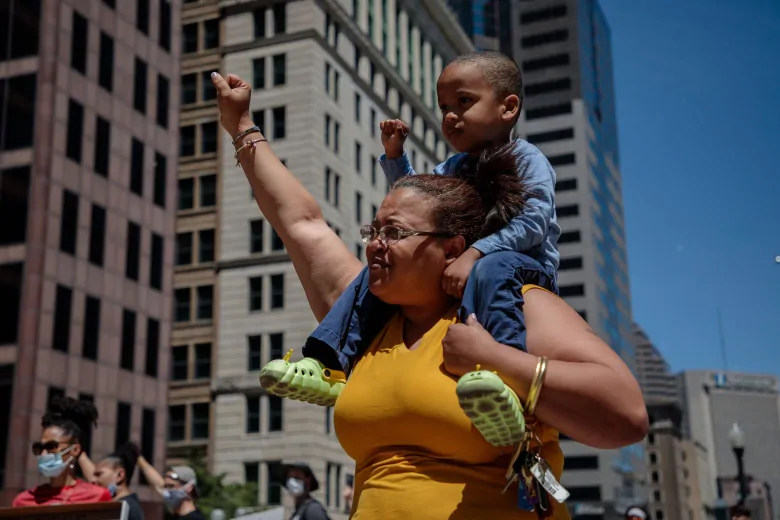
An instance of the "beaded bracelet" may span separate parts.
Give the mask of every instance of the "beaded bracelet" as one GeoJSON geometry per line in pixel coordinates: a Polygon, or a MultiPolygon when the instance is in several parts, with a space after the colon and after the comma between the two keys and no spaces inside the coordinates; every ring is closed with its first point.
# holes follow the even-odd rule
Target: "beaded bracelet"
{"type": "Polygon", "coordinates": [[[268,140],[264,138],[259,139],[251,140],[245,143],[235,152],[234,157],[236,160],[236,167],[240,167],[240,161],[238,158],[239,152],[247,148],[254,150],[257,144],[261,142],[265,142],[268,140]]]}
{"type": "Polygon", "coordinates": [[[241,139],[247,135],[253,133],[257,132],[261,132],[261,129],[259,127],[255,125],[239,134],[233,139],[232,144],[234,145],[241,139]]]}

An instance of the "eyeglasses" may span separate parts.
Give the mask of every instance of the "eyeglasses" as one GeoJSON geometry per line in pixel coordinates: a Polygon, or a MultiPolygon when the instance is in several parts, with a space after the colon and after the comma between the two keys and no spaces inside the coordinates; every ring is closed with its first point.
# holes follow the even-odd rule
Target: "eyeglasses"
{"type": "Polygon", "coordinates": [[[66,445],[70,443],[64,442],[50,441],[43,443],[35,441],[32,445],[32,453],[36,456],[40,455],[44,450],[48,453],[58,452],[57,451],[60,445],[66,445]]]}
{"type": "Polygon", "coordinates": [[[371,225],[365,225],[361,227],[360,232],[362,238],[362,242],[367,245],[379,238],[382,243],[387,246],[393,245],[405,238],[412,236],[423,236],[446,237],[451,237],[452,235],[448,233],[427,231],[404,230],[398,227],[391,225],[384,226],[378,229],[371,225]]]}

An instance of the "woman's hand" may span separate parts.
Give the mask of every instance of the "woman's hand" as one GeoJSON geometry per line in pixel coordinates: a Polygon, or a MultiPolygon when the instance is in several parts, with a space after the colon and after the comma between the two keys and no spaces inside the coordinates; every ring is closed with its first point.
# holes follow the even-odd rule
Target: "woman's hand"
{"type": "Polygon", "coordinates": [[[221,124],[226,131],[234,138],[241,132],[253,126],[249,110],[251,94],[251,86],[236,75],[231,74],[224,78],[218,72],[212,72],[211,77],[216,89],[221,124]]]}
{"type": "MultiPolygon", "coordinates": [[[[472,313],[464,323],[455,324],[450,326],[442,342],[445,368],[449,373],[459,376],[475,370],[477,364],[485,365],[485,352],[498,345],[490,334],[481,325],[472,313]]],[[[495,369],[495,367],[484,366],[485,369],[495,369]]]]}

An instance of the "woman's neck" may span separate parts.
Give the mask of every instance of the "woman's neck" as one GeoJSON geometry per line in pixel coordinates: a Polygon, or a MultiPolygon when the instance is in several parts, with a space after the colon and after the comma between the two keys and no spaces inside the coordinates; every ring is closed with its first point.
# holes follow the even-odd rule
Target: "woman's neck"
{"type": "Polygon", "coordinates": [[[50,479],[49,482],[52,487],[57,487],[59,488],[68,486],[72,486],[76,484],[77,480],[73,475],[68,472],[66,472],[61,475],[50,479]]]}
{"type": "Polygon", "coordinates": [[[409,349],[413,349],[426,332],[432,328],[458,301],[444,294],[440,298],[424,305],[410,306],[402,306],[401,311],[404,318],[403,336],[404,342],[409,349]]]}

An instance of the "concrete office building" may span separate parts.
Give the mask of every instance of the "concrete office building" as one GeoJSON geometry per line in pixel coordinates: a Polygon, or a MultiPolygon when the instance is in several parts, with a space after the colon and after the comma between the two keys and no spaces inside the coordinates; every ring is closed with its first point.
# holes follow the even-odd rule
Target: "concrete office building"
{"type": "Polygon", "coordinates": [[[211,71],[220,70],[220,12],[218,0],[187,1],[182,8],[181,107],[176,234],[174,285],[174,324],[171,342],[171,364],[168,437],[168,458],[170,464],[181,462],[195,449],[208,456],[212,427],[211,386],[216,340],[217,245],[219,236],[217,191],[219,166],[219,137],[221,131],[215,91],[210,77],[211,71]]]}
{"type": "Polygon", "coordinates": [[[636,375],[646,400],[678,400],[677,377],[671,373],[671,369],[661,353],[641,327],[634,322],[632,338],[636,361],[636,375]]]}
{"type": "MultiPolygon", "coordinates": [[[[780,401],[778,395],[778,381],[775,376],[713,371],[689,371],[679,375],[681,399],[684,411],[683,431],[684,435],[705,448],[710,475],[701,475],[700,482],[704,506],[711,506],[720,498],[716,484],[718,479],[733,478],[737,475],[736,459],[729,440],[729,431],[736,422],[744,432],[745,442],[744,464],[746,475],[758,481],[765,481],[771,488],[771,503],[777,504],[780,499],[780,469],[777,463],[780,458],[780,401]]],[[[773,512],[777,519],[778,510],[773,512]]]]}
{"type": "MultiPolygon", "coordinates": [[[[99,427],[85,444],[92,455],[101,456],[129,439],[140,441],[145,456],[161,464],[164,458],[169,358],[166,346],[170,335],[175,182],[174,171],[178,140],[178,99],[180,1],[12,0],[0,4],[0,222],[0,306],[4,318],[0,333],[0,413],[5,419],[0,436],[0,482],[3,488],[2,503],[7,505],[14,493],[40,482],[30,444],[40,436],[40,420],[51,397],[64,394],[94,401],[100,415],[99,427]]],[[[140,488],[142,500],[153,497],[148,488],[140,488]]]]}
{"type": "MultiPolygon", "coordinates": [[[[609,26],[596,0],[540,0],[513,3],[512,21],[514,25],[513,55],[523,70],[525,87],[524,111],[519,126],[519,134],[538,146],[557,170],[556,196],[557,216],[562,229],[559,245],[561,256],[559,282],[561,294],[614,350],[633,367],[632,323],[622,202],[622,186],[618,148],[609,26]]],[[[573,494],[568,502],[576,515],[585,504],[589,516],[612,517],[623,514],[629,504],[643,501],[640,482],[644,477],[644,459],[641,446],[615,451],[596,451],[571,442],[563,442],[567,458],[564,482],[573,494]]]]}
{"type": "MultiPolygon", "coordinates": [[[[410,159],[417,171],[428,171],[447,156],[436,103],[435,82],[444,64],[456,55],[474,48],[443,0],[300,0],[284,2],[240,1],[221,3],[223,69],[248,79],[254,87],[252,107],[255,122],[262,127],[275,152],[317,198],[330,224],[359,258],[365,257],[358,226],[371,221],[386,191],[386,181],[377,160],[382,150],[378,125],[383,118],[400,117],[414,128],[406,144],[410,159]]],[[[316,323],[282,243],[260,213],[242,172],[236,168],[228,135],[222,133],[219,144],[224,151],[219,160],[217,258],[218,280],[215,291],[216,350],[214,355],[212,468],[235,481],[257,481],[262,504],[286,501],[281,491],[279,469],[282,463],[301,459],[311,464],[323,487],[318,495],[334,514],[349,507],[342,499],[342,489],[351,482],[355,464],[342,452],[332,427],[331,410],[265,395],[257,382],[258,371],[269,359],[281,357],[287,349],[299,349],[316,323]]]]}

